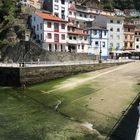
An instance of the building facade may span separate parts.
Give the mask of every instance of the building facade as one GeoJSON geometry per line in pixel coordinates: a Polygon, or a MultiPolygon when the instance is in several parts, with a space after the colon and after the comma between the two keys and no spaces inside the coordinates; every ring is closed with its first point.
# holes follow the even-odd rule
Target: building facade
{"type": "Polygon", "coordinates": [[[135,48],[135,25],[127,23],[125,23],[124,26],[124,50],[134,50],[135,48]]]}
{"type": "Polygon", "coordinates": [[[43,10],[44,9],[47,11],[49,11],[54,15],[67,21],[68,21],[68,0],[44,0],[43,6],[43,10]]]}
{"type": "Polygon", "coordinates": [[[83,29],[79,28],[75,26],[71,23],[68,25],[68,48],[69,52],[83,53],[86,54],[88,53],[89,45],[89,35],[83,32],[83,29]]]}
{"type": "Polygon", "coordinates": [[[85,32],[89,34],[90,36],[90,46],[88,52],[89,54],[97,56],[96,57],[96,59],[99,59],[100,54],[103,59],[109,58],[108,57],[109,54],[108,49],[108,31],[107,29],[96,26],[85,30],[85,32]]]}
{"type": "Polygon", "coordinates": [[[135,50],[136,50],[140,51],[140,29],[135,29],[135,44],[134,42],[135,46],[135,50]]]}
{"type": "Polygon", "coordinates": [[[111,16],[102,16],[100,15],[96,17],[95,24],[96,25],[103,27],[105,27],[108,31],[108,40],[109,38],[108,43],[109,50],[110,52],[114,51],[117,51],[122,49],[124,44],[123,41],[123,37],[124,31],[123,29],[124,19],[123,17],[111,16]]]}
{"type": "Polygon", "coordinates": [[[59,18],[49,14],[41,12],[36,12],[36,13],[32,15],[32,27],[35,34],[36,40],[38,40],[42,45],[45,50],[52,51],[59,51],[57,52],[64,51],[68,51],[67,44],[67,22],[62,19],[59,18]]]}

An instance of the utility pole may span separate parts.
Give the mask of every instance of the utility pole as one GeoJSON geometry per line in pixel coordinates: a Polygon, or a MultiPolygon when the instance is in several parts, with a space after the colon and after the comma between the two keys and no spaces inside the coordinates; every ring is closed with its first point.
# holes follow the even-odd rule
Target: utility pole
{"type": "Polygon", "coordinates": [[[99,57],[99,63],[102,63],[102,56],[101,58],[102,50],[102,46],[101,48],[102,42],[102,30],[100,30],[99,33],[100,44],[99,57]]]}

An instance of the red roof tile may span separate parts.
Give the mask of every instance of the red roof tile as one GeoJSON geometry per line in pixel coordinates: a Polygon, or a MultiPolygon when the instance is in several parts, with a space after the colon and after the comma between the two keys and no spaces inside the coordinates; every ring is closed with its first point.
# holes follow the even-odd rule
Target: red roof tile
{"type": "Polygon", "coordinates": [[[79,35],[83,35],[88,36],[88,34],[80,32],[68,32],[68,34],[79,35]]]}
{"type": "Polygon", "coordinates": [[[49,20],[61,22],[68,22],[58,17],[54,16],[53,15],[41,12],[35,12],[35,14],[42,18],[46,20],[49,20]]]}

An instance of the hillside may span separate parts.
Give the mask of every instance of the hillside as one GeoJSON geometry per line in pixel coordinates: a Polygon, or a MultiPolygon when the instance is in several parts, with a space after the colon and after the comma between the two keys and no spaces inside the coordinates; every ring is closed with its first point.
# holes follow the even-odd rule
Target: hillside
{"type": "Polygon", "coordinates": [[[140,1],[139,0],[83,0],[85,1],[81,0],[77,0],[75,1],[80,2],[84,5],[86,5],[92,7],[98,7],[100,6],[105,9],[110,9],[110,10],[115,8],[120,9],[135,9],[139,10],[140,5],[140,1]],[[100,1],[100,3],[98,2],[100,1]]]}

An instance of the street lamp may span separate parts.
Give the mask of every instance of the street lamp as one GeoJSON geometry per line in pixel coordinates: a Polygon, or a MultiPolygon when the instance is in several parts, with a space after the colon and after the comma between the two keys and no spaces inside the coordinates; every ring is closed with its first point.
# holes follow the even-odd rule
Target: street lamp
{"type": "Polygon", "coordinates": [[[101,44],[102,34],[102,30],[100,30],[99,33],[100,44],[99,57],[99,63],[102,63],[102,57],[101,59],[102,50],[102,46],[101,48],[102,42],[101,44]]]}

